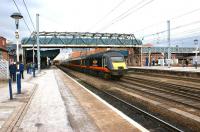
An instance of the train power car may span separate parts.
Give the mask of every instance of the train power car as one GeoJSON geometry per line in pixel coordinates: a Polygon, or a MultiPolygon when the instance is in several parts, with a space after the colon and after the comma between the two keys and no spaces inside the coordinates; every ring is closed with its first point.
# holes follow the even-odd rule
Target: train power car
{"type": "Polygon", "coordinates": [[[67,67],[71,69],[78,70],[78,71],[94,75],[100,76],[107,79],[111,78],[115,78],[119,79],[120,78],[126,73],[127,69],[126,63],[125,62],[124,57],[119,51],[111,50],[109,51],[107,51],[89,55],[87,56],[77,58],[69,59],[63,62],[61,65],[67,67]]]}

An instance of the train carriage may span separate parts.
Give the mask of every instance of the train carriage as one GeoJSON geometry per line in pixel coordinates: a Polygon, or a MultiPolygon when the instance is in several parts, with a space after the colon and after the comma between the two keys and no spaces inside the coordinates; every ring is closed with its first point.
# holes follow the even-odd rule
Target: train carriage
{"type": "Polygon", "coordinates": [[[63,62],[61,65],[65,66],[72,69],[77,70],[82,72],[100,76],[104,78],[120,78],[126,73],[127,69],[126,63],[125,62],[124,57],[119,51],[111,50],[109,51],[107,51],[99,53],[93,54],[86,56],[77,58],[69,59],[63,62]]]}

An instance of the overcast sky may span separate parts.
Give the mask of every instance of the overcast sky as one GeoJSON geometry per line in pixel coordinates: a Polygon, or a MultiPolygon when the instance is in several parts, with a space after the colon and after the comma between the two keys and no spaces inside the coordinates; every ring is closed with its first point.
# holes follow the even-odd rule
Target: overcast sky
{"type": "MultiPolygon", "coordinates": [[[[189,35],[196,36],[200,30],[200,14],[200,0],[55,0],[24,0],[26,3],[32,19],[35,25],[36,12],[40,14],[40,31],[58,31],[81,32],[101,32],[124,33],[133,33],[140,39],[144,37],[145,42],[152,41],[156,42],[160,41],[165,40],[167,36],[167,32],[158,33],[162,31],[167,30],[167,20],[171,20],[171,28],[177,28],[171,31],[171,35],[172,39],[178,37],[186,37],[189,35]]],[[[10,16],[13,12],[18,12],[13,0],[1,0],[0,5],[0,35],[10,40],[14,41],[14,35],[15,27],[14,20],[10,16]]],[[[33,26],[32,26],[25,7],[22,0],[15,0],[21,12],[31,31],[33,31],[33,26]]],[[[20,20],[20,37],[27,37],[31,35],[27,28],[23,20],[20,20]]]]}

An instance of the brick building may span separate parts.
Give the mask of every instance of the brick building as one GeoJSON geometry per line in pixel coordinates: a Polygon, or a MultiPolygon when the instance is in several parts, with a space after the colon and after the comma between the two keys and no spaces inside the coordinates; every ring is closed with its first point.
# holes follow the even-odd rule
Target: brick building
{"type": "Polygon", "coordinates": [[[0,36],[0,60],[8,60],[8,52],[6,48],[6,38],[0,36]]]}

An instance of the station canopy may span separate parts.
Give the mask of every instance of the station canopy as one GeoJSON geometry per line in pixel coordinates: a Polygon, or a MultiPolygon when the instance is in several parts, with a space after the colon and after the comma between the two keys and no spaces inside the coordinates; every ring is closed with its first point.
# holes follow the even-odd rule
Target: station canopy
{"type": "MultiPolygon", "coordinates": [[[[44,58],[42,57],[46,58],[44,57],[55,58],[60,52],[60,50],[58,49],[53,49],[55,50],[50,50],[40,51],[40,57],[44,58]]],[[[28,58],[32,58],[33,56],[33,51],[31,50],[26,50],[26,57],[28,58]]],[[[37,52],[35,49],[35,56],[37,56],[37,52]]]]}
{"type": "MultiPolygon", "coordinates": [[[[121,48],[128,47],[126,48],[133,47],[141,47],[142,43],[142,41],[138,39],[135,38],[134,34],[127,34],[107,33],[99,33],[79,32],[39,32],[39,38],[40,48],[78,48],[76,47],[84,48],[84,47],[88,48],[107,47],[117,47],[121,48]]],[[[22,48],[30,48],[34,46],[36,47],[36,34],[34,31],[30,37],[24,38],[22,40],[22,48]]]]}

